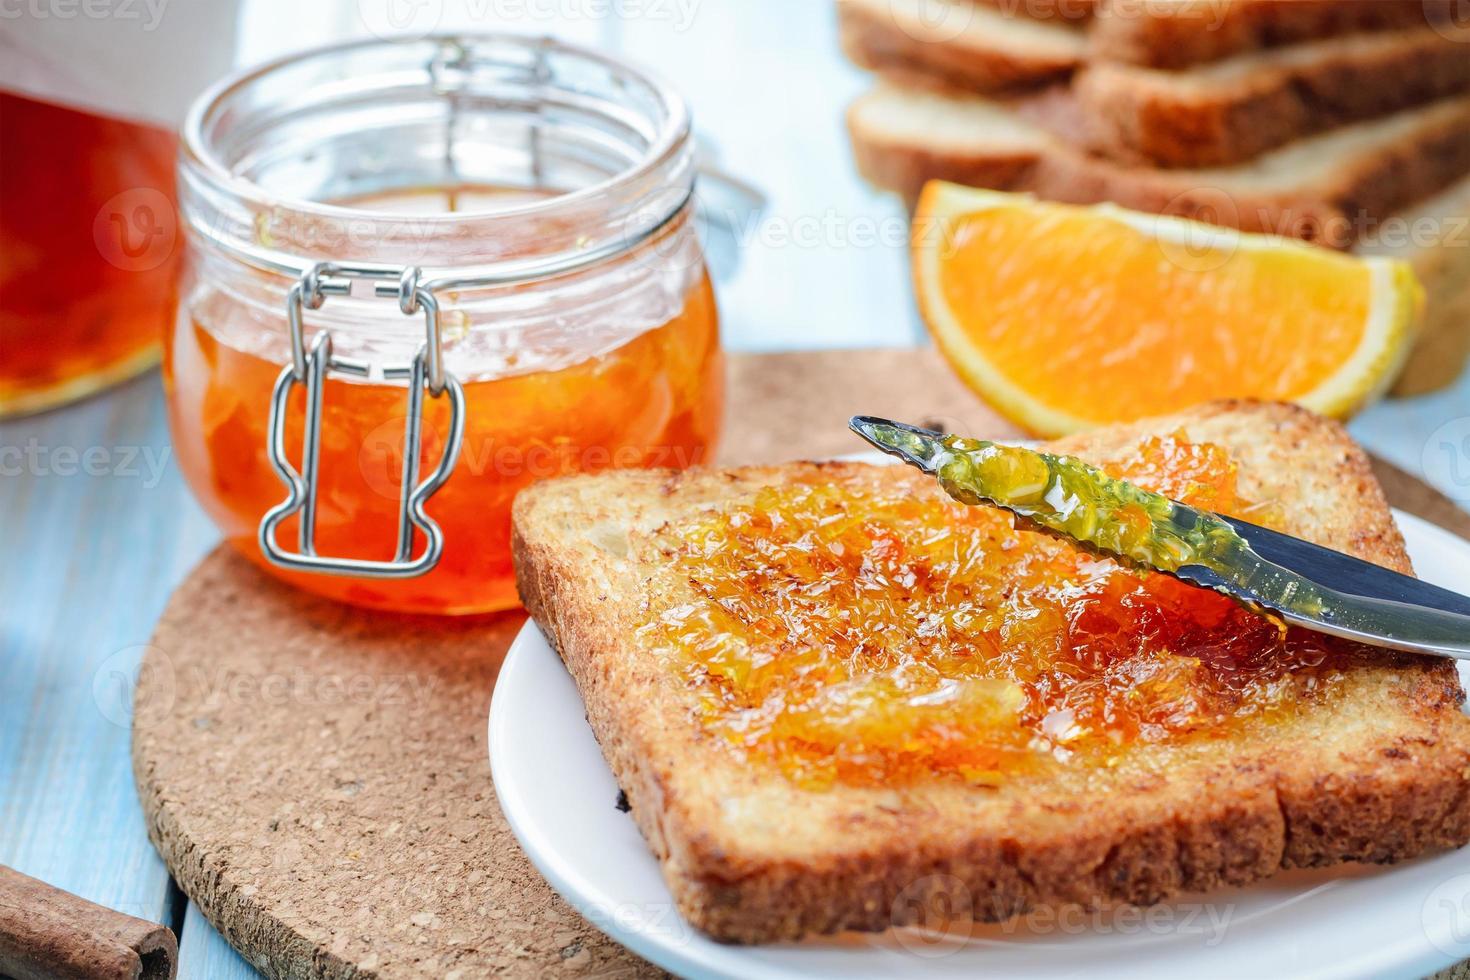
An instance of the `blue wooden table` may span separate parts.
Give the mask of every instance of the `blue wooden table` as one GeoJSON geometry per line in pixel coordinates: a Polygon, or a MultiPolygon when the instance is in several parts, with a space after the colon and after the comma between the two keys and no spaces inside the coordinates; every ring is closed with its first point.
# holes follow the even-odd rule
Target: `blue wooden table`
{"type": "MultiPolygon", "coordinates": [[[[132,784],[128,745],[130,691],[142,652],[170,591],[218,538],[185,489],[170,450],[157,374],[67,409],[0,424],[0,517],[4,550],[0,582],[0,862],[121,911],[172,924],[181,939],[181,977],[256,976],[179,893],[147,840],[132,784]]],[[[653,66],[690,97],[701,133],[712,135],[723,166],[760,187],[770,199],[764,218],[741,227],[713,251],[740,257],[719,279],[727,346],[734,351],[908,345],[923,339],[912,305],[903,252],[906,223],[898,203],[864,188],[852,170],[840,110],[866,83],[837,53],[830,8],[825,0],[656,1],[611,7],[645,12],[641,17],[592,15],[608,4],[530,3],[508,6],[531,14],[515,26],[473,17],[497,5],[425,1],[412,8],[442,28],[521,29],[601,45],[653,66]],[[536,16],[560,11],[560,21],[536,16]]],[[[1372,451],[1425,478],[1465,506],[1470,503],[1470,383],[1433,396],[1381,405],[1354,422],[1354,432],[1372,451]]],[[[262,0],[246,7],[243,60],[257,60],[300,45],[360,34],[383,24],[383,0],[311,5],[262,0]]]]}

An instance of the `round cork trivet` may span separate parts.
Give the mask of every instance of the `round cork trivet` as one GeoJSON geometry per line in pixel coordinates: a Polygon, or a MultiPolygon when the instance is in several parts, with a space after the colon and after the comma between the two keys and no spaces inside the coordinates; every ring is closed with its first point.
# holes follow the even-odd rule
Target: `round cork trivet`
{"type": "MultiPolygon", "coordinates": [[[[376,614],[309,597],[283,586],[222,546],[197,567],[173,596],[157,628],[136,687],[133,744],[135,774],[151,837],[183,890],[247,960],[271,977],[476,977],[486,975],[643,976],[657,971],[600,933],[551,890],[520,851],[497,805],[486,758],[485,716],[504,651],[524,619],[519,613],[469,620],[376,614]]],[[[1012,436],[1016,432],[977,402],[929,351],[821,352],[732,358],[724,462],[741,463],[838,454],[861,448],[844,428],[849,414],[882,414],[970,432],[1012,436]]],[[[1410,475],[1385,467],[1379,474],[1394,504],[1470,536],[1470,517],[1410,475]]]]}

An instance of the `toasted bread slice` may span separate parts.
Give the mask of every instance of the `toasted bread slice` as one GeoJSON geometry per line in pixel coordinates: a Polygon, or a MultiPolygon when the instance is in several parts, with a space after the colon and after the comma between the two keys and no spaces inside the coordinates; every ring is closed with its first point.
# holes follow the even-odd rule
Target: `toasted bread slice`
{"type": "Polygon", "coordinates": [[[1470,28],[1446,28],[1362,34],[1243,55],[1186,71],[1168,71],[1111,63],[1098,63],[1078,74],[1073,88],[1088,119],[1090,143],[1109,156],[1169,167],[1206,167],[1241,163],[1295,140],[1344,125],[1378,117],[1470,91],[1470,28]]]}
{"type": "Polygon", "coordinates": [[[1052,23],[1039,24],[1014,16],[1027,8],[998,1],[994,11],[971,0],[838,0],[843,48],[856,64],[920,86],[991,95],[1061,80],[1075,71],[1074,92],[1080,105],[1068,137],[1118,161],[1165,167],[1215,167],[1241,163],[1303,137],[1470,92],[1470,27],[1448,24],[1404,30],[1355,33],[1280,47],[1256,49],[1184,70],[1164,70],[1105,60],[1084,61],[1080,31],[1052,23]]]}
{"type": "Polygon", "coordinates": [[[1046,22],[1058,22],[1085,27],[1095,15],[1103,0],[974,0],[1008,15],[1046,22]]]}
{"type": "MultiPolygon", "coordinates": [[[[1324,866],[1346,861],[1390,862],[1470,841],[1470,720],[1459,709],[1464,696],[1451,663],[1386,653],[1347,668],[1340,697],[1306,704],[1278,724],[1233,732],[1227,741],[1133,743],[1110,763],[1010,778],[988,788],[938,778],[900,785],[800,788],[777,769],[705,737],[696,718],[695,695],[650,634],[638,630],[677,597],[647,590],[665,561],[656,541],[695,515],[747,502],[763,487],[797,481],[894,488],[920,498],[940,494],[933,481],[903,467],[797,463],[732,470],[621,472],[548,481],[522,492],[514,505],[513,546],[521,597],[566,663],[584,698],[589,721],[685,918],[717,939],[749,943],[906,924],[937,903],[980,921],[1002,919],[1043,903],[1157,902],[1183,891],[1251,882],[1283,868],[1324,866]]],[[[1192,441],[1218,443],[1238,462],[1241,493],[1278,504],[1287,531],[1407,573],[1410,561],[1366,458],[1339,426],[1292,406],[1233,402],[1063,440],[1049,447],[1102,464],[1130,457],[1144,437],[1183,430],[1192,441]]]]}
{"type": "Polygon", "coordinates": [[[1090,50],[1099,59],[1163,68],[1183,68],[1246,53],[1346,35],[1454,24],[1455,0],[1222,0],[1110,0],[1100,5],[1091,28],[1090,50]]]}
{"type": "Polygon", "coordinates": [[[1084,33],[1064,21],[1051,22],[1011,16],[996,5],[967,0],[838,0],[839,40],[847,56],[857,65],[874,70],[906,73],[937,80],[974,91],[991,92],[1039,85],[1066,77],[1080,65],[1086,44],[1084,33]]]}
{"type": "Polygon", "coordinates": [[[1398,213],[1363,239],[1355,250],[1363,254],[1409,260],[1426,291],[1426,302],[1418,339],[1392,391],[1400,397],[1421,394],[1448,386],[1460,376],[1470,358],[1470,177],[1439,194],[1398,213]]]}
{"type": "Polygon", "coordinates": [[[1470,98],[1458,97],[1298,141],[1235,168],[1164,170],[1124,165],[1091,155],[1055,133],[1071,121],[1051,126],[1027,118],[1032,105],[1067,106],[1065,94],[1021,102],[992,100],[883,83],[849,107],[848,124],[859,169],[870,182],[914,200],[925,181],[939,179],[997,190],[1028,191],[1046,199],[1083,204],[1111,201],[1136,210],[1207,220],[1248,231],[1287,235],[1339,248],[1349,247],[1362,233],[1406,206],[1440,192],[1470,172],[1470,98]]]}

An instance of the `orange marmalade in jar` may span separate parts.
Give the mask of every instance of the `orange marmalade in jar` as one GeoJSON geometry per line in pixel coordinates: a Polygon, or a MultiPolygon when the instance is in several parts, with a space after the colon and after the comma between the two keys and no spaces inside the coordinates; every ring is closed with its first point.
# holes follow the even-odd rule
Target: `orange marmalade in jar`
{"type": "Polygon", "coordinates": [[[197,496],[234,546],[281,577],[313,592],[364,606],[428,613],[477,613],[517,606],[509,541],[511,499],[538,478],[611,467],[688,466],[709,457],[721,423],[723,375],[715,302],[693,220],[694,161],[687,109],[670,90],[610,57],[541,39],[474,36],[356,43],[300,54],[226,81],[201,98],[185,127],[179,186],[187,237],[186,270],[175,327],[164,356],[174,450],[197,496]]]}
{"type": "Polygon", "coordinates": [[[0,418],[54,408],[136,375],[157,363],[159,342],[173,305],[178,262],[173,197],[174,136],[163,129],[0,91],[0,418]]]}

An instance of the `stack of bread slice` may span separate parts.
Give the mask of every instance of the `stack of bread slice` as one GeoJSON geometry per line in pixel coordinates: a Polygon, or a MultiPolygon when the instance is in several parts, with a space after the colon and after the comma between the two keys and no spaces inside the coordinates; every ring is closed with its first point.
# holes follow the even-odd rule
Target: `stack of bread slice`
{"type": "Polygon", "coordinates": [[[1457,22],[1455,0],[837,0],[842,47],[854,62],[879,74],[875,87],[852,104],[847,118],[859,168],[866,178],[913,201],[926,180],[941,179],[997,190],[1026,191],[1046,199],[1084,204],[1104,201],[1376,254],[1392,254],[1412,261],[1429,294],[1421,338],[1395,390],[1402,394],[1432,390],[1456,379],[1470,353],[1470,25],[1457,22]]]}

